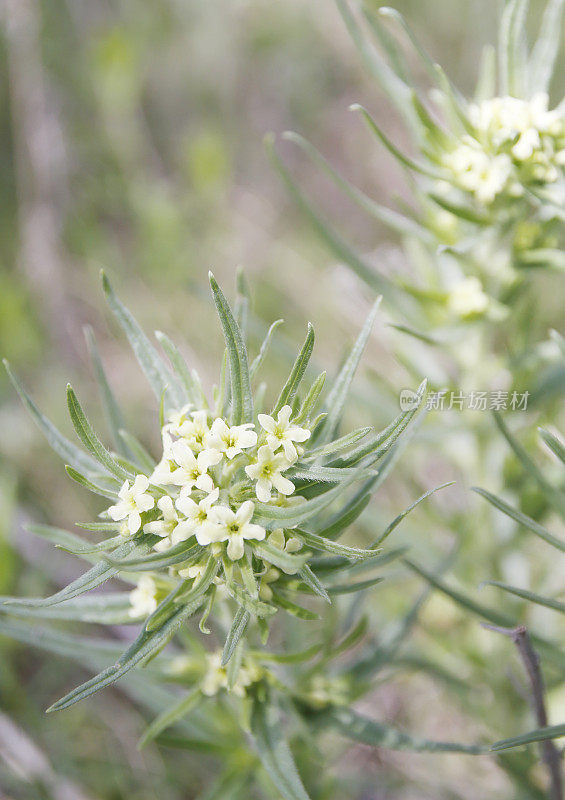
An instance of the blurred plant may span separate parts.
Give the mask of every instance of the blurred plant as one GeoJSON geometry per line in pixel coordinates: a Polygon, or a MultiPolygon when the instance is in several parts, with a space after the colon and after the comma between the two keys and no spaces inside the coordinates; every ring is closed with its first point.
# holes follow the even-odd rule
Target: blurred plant
{"type": "MultiPolygon", "coordinates": [[[[76,482],[113,502],[96,520],[78,526],[107,536],[95,545],[67,531],[35,525],[30,530],[69,551],[96,563],[86,573],[47,599],[4,598],[1,614],[55,621],[64,620],[106,624],[144,623],[138,636],[114,663],[52,705],[50,710],[62,710],[127,675],[136,665],[148,665],[176,635],[186,646],[152,666],[153,677],[190,688],[184,697],[162,696],[168,701],[142,739],[143,745],[183,719],[206,699],[230,696],[230,711],[222,705],[211,713],[210,724],[233,728],[231,751],[245,754],[245,733],[250,727],[259,758],[283,798],[307,797],[278,722],[291,704],[296,719],[316,730],[327,726],[357,741],[401,749],[483,752],[483,747],[420,740],[358,715],[349,705],[372,688],[372,677],[392,658],[414,621],[423,600],[418,601],[387,645],[366,640],[366,619],[337,641],[335,631],[343,624],[334,610],[320,642],[295,653],[274,654],[255,646],[258,635],[265,645],[277,610],[306,621],[320,619],[320,614],[300,604],[299,595],[307,594],[326,605],[343,594],[366,590],[383,580],[379,573],[355,582],[358,571],[381,567],[403,554],[403,548],[382,553],[380,545],[429,491],[395,518],[367,550],[341,544],[338,539],[365,509],[376,487],[383,481],[421,403],[425,384],[418,389],[415,402],[379,434],[367,427],[337,436],[349,389],[379,306],[375,305],[316,417],[325,375],[318,375],[302,398],[298,393],[315,343],[312,326],[269,415],[261,412],[266,386],[252,390],[252,381],[265,359],[276,322],[271,327],[255,360],[249,365],[245,340],[248,299],[243,278],[235,315],[212,275],[209,282],[227,345],[211,408],[196,373],[188,369],[177,347],[163,333],[156,334],[174,370],[167,366],[103,277],[105,293],[159,401],[163,455],[157,464],[133,435],[126,430],[90,333],[89,341],[116,448],[113,453],[104,446],[87,419],[72,387],[66,387],[70,418],[86,453],[64,438],[39,411],[6,364],[10,376],[23,401],[76,482]],[[201,611],[200,631],[226,630],[224,648],[207,650],[186,627],[187,620],[201,611]],[[128,592],[85,595],[117,575],[136,585],[128,592]],[[285,678],[270,666],[276,664],[298,666],[285,678]],[[347,653],[348,661],[335,670],[330,662],[347,653]],[[362,655],[349,654],[364,639],[362,655]]],[[[43,632],[41,645],[85,660],[85,654],[101,652],[97,642],[43,632]]],[[[2,620],[0,630],[27,642],[34,638],[30,628],[2,620]]],[[[251,774],[239,768],[235,778],[247,786],[251,774]]],[[[249,768],[255,764],[255,754],[247,755],[249,768]]]]}
{"type": "MultiPolygon", "coordinates": [[[[408,175],[414,208],[397,211],[381,206],[340,175],[309,142],[294,132],[284,136],[299,145],[364,211],[402,236],[413,276],[389,275],[353,252],[313,210],[272,148],[271,154],[288,187],[334,251],[372,288],[377,288],[407,323],[396,327],[405,333],[450,354],[464,381],[487,383],[510,359],[515,379],[520,369],[534,375],[544,361],[545,351],[533,349],[537,337],[545,335],[550,321],[536,305],[534,325],[531,321],[535,300],[526,290],[539,269],[562,273],[565,264],[562,251],[565,150],[565,108],[563,101],[550,110],[548,93],[561,36],[562,0],[549,0],[541,24],[538,38],[530,52],[524,36],[528,3],[521,0],[508,0],[501,20],[497,53],[490,47],[485,47],[474,99],[466,98],[455,88],[440,66],[431,60],[398,10],[362,2],[363,28],[346,0],[335,0],[368,69],[400,113],[413,142],[415,156],[404,154],[363,106],[355,105],[380,144],[384,145],[408,175]],[[433,85],[424,95],[416,86],[397,35],[407,37],[412,53],[433,85]],[[371,33],[381,49],[374,47],[371,33]]],[[[437,358],[434,365],[439,381],[450,382],[453,377],[437,358]]],[[[415,367],[417,359],[407,350],[404,359],[415,367]]]]}

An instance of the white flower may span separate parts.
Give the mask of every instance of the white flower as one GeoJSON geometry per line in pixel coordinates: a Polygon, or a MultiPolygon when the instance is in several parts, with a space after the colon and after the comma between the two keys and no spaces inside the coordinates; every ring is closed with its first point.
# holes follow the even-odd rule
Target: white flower
{"type": "Polygon", "coordinates": [[[448,298],[448,307],[456,315],[464,318],[484,313],[487,309],[489,305],[489,297],[483,290],[481,282],[477,277],[468,277],[459,282],[450,292],[448,298]]]}
{"type": "Polygon", "coordinates": [[[181,496],[176,500],[176,508],[186,516],[186,524],[191,534],[196,534],[196,538],[199,544],[209,544],[211,540],[206,534],[206,528],[210,526],[208,519],[211,508],[218,499],[220,490],[216,487],[213,491],[197,503],[190,497],[186,491],[181,491],[181,496]]]}
{"type": "Polygon", "coordinates": [[[174,507],[172,498],[167,495],[160,498],[157,504],[163,515],[163,519],[144,524],[144,532],[154,534],[162,537],[162,542],[156,544],[155,549],[159,551],[167,549],[171,546],[186,540],[193,534],[193,526],[188,520],[180,521],[174,507]]]}
{"type": "Polygon", "coordinates": [[[249,429],[254,427],[252,423],[246,423],[241,425],[229,427],[222,418],[216,418],[213,423],[209,432],[206,436],[205,441],[207,447],[214,449],[225,454],[230,460],[247,448],[255,446],[257,442],[257,435],[254,431],[249,429]]]}
{"type": "Polygon", "coordinates": [[[176,435],[180,435],[180,428],[188,419],[189,413],[193,407],[193,404],[188,404],[178,411],[170,411],[167,418],[167,423],[164,427],[164,430],[169,431],[176,435]]]}
{"type": "Polygon", "coordinates": [[[290,417],[292,410],[289,405],[285,405],[279,410],[276,422],[273,417],[265,414],[259,414],[258,419],[261,426],[267,433],[267,444],[274,452],[282,445],[286,457],[290,462],[295,461],[298,455],[294,442],[304,442],[310,437],[311,433],[309,430],[290,424],[290,417]]]}
{"type": "MultiPolygon", "coordinates": [[[[209,541],[228,541],[227,552],[230,559],[234,561],[238,560],[244,555],[244,540],[254,539],[261,540],[265,539],[266,532],[264,528],[251,522],[254,511],[254,503],[246,500],[235,512],[226,506],[215,506],[210,510],[209,519],[215,530],[210,529],[209,534],[214,537],[209,541]]],[[[205,532],[208,536],[208,527],[205,532]]]]}
{"type": "Polygon", "coordinates": [[[162,432],[163,452],[161,460],[156,466],[150,477],[150,482],[157,486],[169,484],[173,482],[171,478],[174,465],[173,463],[171,450],[173,439],[168,431],[165,427],[162,432]]]}
{"type": "Polygon", "coordinates": [[[271,489],[273,485],[282,495],[291,495],[294,491],[294,485],[290,480],[281,475],[282,471],[288,469],[291,465],[282,453],[275,455],[269,445],[264,445],[258,449],[257,462],[245,467],[245,472],[252,480],[256,480],[256,496],[261,502],[268,503],[271,497],[271,489]]]}
{"type": "Polygon", "coordinates": [[[209,432],[208,419],[208,413],[204,410],[192,412],[191,417],[181,424],[178,429],[178,433],[187,443],[194,452],[199,452],[203,450],[205,446],[205,441],[206,437],[209,432]]]}
{"type": "Polygon", "coordinates": [[[209,494],[214,488],[212,479],[207,470],[221,460],[221,454],[214,450],[201,450],[196,457],[188,445],[183,439],[172,443],[171,450],[172,458],[179,467],[172,472],[171,479],[174,484],[190,489],[194,486],[209,494]]]}
{"type": "Polygon", "coordinates": [[[129,611],[129,615],[134,618],[145,617],[153,613],[157,607],[157,601],[156,596],[157,588],[154,580],[150,576],[144,575],[139,580],[135,589],[130,592],[129,596],[131,607],[129,611]]]}
{"type": "Polygon", "coordinates": [[[149,483],[149,479],[144,475],[137,475],[131,488],[128,480],[125,481],[118,494],[120,501],[115,505],[108,508],[108,514],[112,520],[119,521],[127,518],[127,523],[129,531],[131,535],[135,534],[141,526],[141,518],[140,514],[154,508],[155,500],[151,495],[146,493],[149,483]]]}
{"type": "Polygon", "coordinates": [[[512,170],[512,162],[509,156],[505,154],[491,156],[484,152],[470,137],[466,137],[466,141],[444,157],[444,164],[453,172],[455,181],[461,188],[474,194],[481,203],[490,204],[505,187],[510,177],[512,170]]]}
{"type": "MultiPolygon", "coordinates": [[[[222,665],[222,651],[218,651],[206,654],[207,664],[207,670],[201,682],[200,687],[201,692],[207,696],[214,696],[222,689],[228,689],[228,682],[226,669],[222,665]]],[[[245,696],[245,688],[260,678],[257,669],[250,669],[244,665],[240,666],[236,680],[230,691],[237,696],[241,697],[245,696]]]]}

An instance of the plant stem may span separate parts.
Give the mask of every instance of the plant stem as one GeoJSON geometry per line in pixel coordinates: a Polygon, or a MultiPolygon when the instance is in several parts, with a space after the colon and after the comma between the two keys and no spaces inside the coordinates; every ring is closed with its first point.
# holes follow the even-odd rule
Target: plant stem
{"type": "MultiPolygon", "coordinates": [[[[516,646],[523,663],[530,682],[532,693],[532,700],[538,726],[543,728],[548,726],[548,718],[544,698],[544,686],[539,657],[532,645],[526,627],[506,628],[483,623],[485,628],[510,637],[516,646]]],[[[563,800],[563,776],[560,753],[552,740],[541,742],[542,758],[548,769],[550,777],[551,800],[563,800]]]]}

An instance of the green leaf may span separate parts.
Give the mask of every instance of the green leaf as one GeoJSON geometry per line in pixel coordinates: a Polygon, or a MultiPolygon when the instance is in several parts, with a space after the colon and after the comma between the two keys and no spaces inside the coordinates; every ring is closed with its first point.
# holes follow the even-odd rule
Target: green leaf
{"type": "Polygon", "coordinates": [[[371,494],[362,491],[357,494],[338,512],[326,522],[323,528],[316,532],[321,536],[330,539],[335,539],[355,521],[363,512],[371,500],[371,494]]]}
{"type": "Polygon", "coordinates": [[[313,382],[294,420],[296,424],[300,424],[308,419],[315,409],[324,385],[326,376],[326,372],[322,371],[313,382]]]}
{"type": "Polygon", "coordinates": [[[294,482],[300,481],[311,482],[332,483],[330,484],[339,483],[353,475],[360,479],[370,478],[376,474],[374,471],[368,470],[359,471],[354,468],[338,468],[314,465],[304,465],[298,462],[294,466],[287,471],[287,477],[294,482]]]}
{"type": "Polygon", "coordinates": [[[565,447],[561,441],[549,431],[539,428],[539,432],[540,436],[549,449],[553,452],[562,463],[565,464],[565,447]]]}
{"type": "Polygon", "coordinates": [[[102,278],[103,288],[110,307],[116,318],[126,335],[141,367],[156,397],[160,401],[164,393],[168,389],[173,407],[180,408],[183,404],[184,395],[179,385],[167,368],[157,352],[130,312],[117,297],[106,275],[102,271],[102,278]]]}
{"type": "Polygon", "coordinates": [[[288,191],[303,214],[336,257],[348,264],[355,273],[372,289],[387,295],[387,299],[391,302],[392,295],[394,288],[391,282],[360,258],[351,248],[312,208],[298,188],[274,149],[272,136],[264,138],[267,154],[273,165],[281,177],[288,191]]]}
{"type": "Polygon", "coordinates": [[[526,600],[545,607],[565,613],[565,603],[516,587],[509,585],[505,583],[493,580],[482,581],[483,586],[488,585],[495,586],[526,600]]]}
{"type": "Polygon", "coordinates": [[[482,754],[488,751],[488,747],[480,745],[469,745],[460,743],[435,741],[429,740],[402,732],[386,724],[372,720],[348,708],[334,707],[329,711],[323,712],[317,720],[323,727],[329,727],[341,735],[354,741],[370,746],[393,750],[399,750],[415,752],[449,752],[473,755],[482,754]]]}
{"type": "Polygon", "coordinates": [[[199,688],[196,688],[171,707],[158,716],[148,727],[139,741],[138,746],[140,750],[153,740],[163,731],[167,728],[173,725],[179,720],[188,715],[203,699],[199,688]]]}
{"type": "Polygon", "coordinates": [[[564,4],[564,0],[549,0],[542,18],[539,35],[531,54],[528,69],[530,96],[538,92],[548,92],[560,45],[562,32],[562,19],[564,4]]]}
{"type": "Polygon", "coordinates": [[[272,323],[262,343],[258,354],[251,364],[249,372],[250,372],[250,378],[253,379],[260,368],[267,354],[273,334],[278,326],[283,323],[284,319],[279,319],[272,323]]]}
{"type": "MultiPolygon", "coordinates": [[[[368,214],[401,235],[410,235],[422,240],[430,241],[430,236],[428,231],[412,219],[379,204],[344,178],[330,164],[319,152],[315,147],[300,135],[293,132],[288,131],[283,134],[283,138],[292,141],[308,154],[313,161],[319,165],[338,187],[368,214]]],[[[354,105],[349,108],[353,110],[361,109],[361,106],[354,105]]],[[[387,140],[384,134],[380,134],[381,141],[387,140]]],[[[430,170],[424,174],[432,174],[430,170]]],[[[423,166],[419,171],[425,170],[423,166]]]]}
{"type": "Polygon", "coordinates": [[[67,463],[71,465],[76,469],[87,474],[100,471],[97,462],[61,435],[55,427],[39,410],[18,380],[12,371],[8,362],[5,358],[3,362],[9,377],[23,404],[43,434],[54,451],[67,463]]]}
{"type": "Polygon", "coordinates": [[[382,298],[378,298],[369,314],[353,347],[342,367],[327,398],[325,406],[328,414],[322,426],[322,435],[325,442],[334,439],[342,416],[350,386],[364,350],[368,341],[380,303],[382,298]]]}
{"type": "Polygon", "coordinates": [[[296,395],[297,390],[307,368],[313,350],[315,337],[312,325],[308,323],[307,335],[304,343],[296,359],[290,374],[271,412],[272,417],[285,405],[291,405],[296,395]]]}
{"type": "Polygon", "coordinates": [[[307,451],[302,458],[307,461],[314,459],[318,460],[347,449],[369,434],[374,429],[371,427],[363,427],[355,430],[345,435],[326,444],[307,451]]]}
{"type": "Polygon", "coordinates": [[[240,606],[236,612],[229,631],[223,648],[221,665],[224,667],[231,659],[240,641],[246,630],[250,620],[250,613],[240,606]]]}
{"type": "Polygon", "coordinates": [[[156,462],[144,447],[137,439],[137,438],[125,430],[120,430],[119,434],[121,438],[131,451],[133,456],[139,467],[144,474],[150,475],[153,471],[156,465],[156,462]]]}
{"type": "Polygon", "coordinates": [[[19,598],[0,597],[0,613],[8,613],[15,616],[39,619],[44,619],[74,621],[104,625],[119,625],[137,622],[129,615],[130,605],[129,596],[127,592],[116,593],[75,598],[59,604],[45,607],[31,607],[12,604],[3,609],[3,605],[19,598]]]}
{"type": "Polygon", "coordinates": [[[339,543],[315,534],[306,532],[299,529],[295,529],[292,534],[303,540],[306,545],[315,549],[331,553],[349,559],[362,559],[373,558],[380,553],[380,550],[369,550],[345,546],[339,543]]]}
{"type": "Polygon", "coordinates": [[[190,399],[198,405],[199,399],[199,394],[195,387],[193,377],[182,355],[177,347],[167,335],[160,331],[155,331],[155,336],[169,359],[174,369],[176,374],[182,385],[186,394],[186,402],[190,399]]]}
{"type": "Polygon", "coordinates": [[[306,563],[303,568],[297,573],[305,585],[309,587],[313,592],[324,599],[327,603],[331,604],[331,599],[325,587],[321,583],[318,578],[309,566],[306,563]]]}
{"type": "Polygon", "coordinates": [[[35,524],[26,526],[26,529],[33,534],[38,536],[48,541],[57,546],[70,551],[74,548],[78,549],[84,544],[84,540],[75,534],[54,526],[35,524]]]}
{"type": "Polygon", "coordinates": [[[67,403],[70,416],[77,435],[83,444],[87,449],[106,470],[117,478],[122,481],[130,477],[128,472],[126,472],[104,446],[99,439],[87,419],[77,398],[75,393],[70,384],[67,384],[67,403]]]}
{"type": "Polygon", "coordinates": [[[245,422],[253,422],[253,402],[251,390],[249,368],[246,348],[241,331],[235,319],[224,295],[210,271],[209,277],[212,293],[222,327],[229,356],[232,397],[232,418],[233,424],[238,425],[245,422]]]}
{"type": "MultiPolygon", "coordinates": [[[[27,598],[15,599],[10,602],[9,606],[47,607],[76,597],[99,586],[117,574],[119,570],[102,560],[81,576],[56,593],[46,598],[27,598]]],[[[131,553],[137,548],[142,549],[132,541],[127,541],[115,550],[114,554],[120,557],[131,553]]]]}
{"type": "Polygon", "coordinates": [[[310,555],[309,553],[299,554],[294,554],[281,550],[268,542],[259,542],[254,544],[253,551],[257,556],[272,564],[280,569],[287,574],[294,574],[300,571],[307,561],[310,555]]]}
{"type": "Polygon", "coordinates": [[[295,603],[285,596],[278,593],[273,593],[272,602],[276,605],[284,610],[288,613],[300,619],[311,621],[320,620],[320,615],[295,603]]]}
{"type": "Polygon", "coordinates": [[[63,710],[86,698],[95,692],[112,684],[125,675],[140,662],[160,650],[175,634],[187,618],[193,614],[202,605],[203,599],[199,598],[192,605],[188,605],[180,609],[168,619],[159,630],[148,632],[144,629],[117,662],[88,681],[77,687],[47,709],[48,712],[63,710]]]}
{"type": "Polygon", "coordinates": [[[273,606],[260,600],[253,598],[240,586],[232,580],[229,579],[227,573],[224,573],[226,580],[226,588],[231,597],[236,600],[238,604],[251,614],[253,614],[258,618],[265,618],[274,615],[277,609],[273,606]]]}
{"type": "Polygon", "coordinates": [[[251,714],[251,729],[256,748],[262,764],[280,795],[286,800],[310,800],[301,780],[288,745],[283,736],[282,725],[277,707],[270,700],[262,701],[256,697],[253,703],[251,714]]]}
{"type": "Polygon", "coordinates": [[[116,551],[110,556],[106,556],[106,560],[112,565],[122,571],[137,571],[165,569],[175,564],[181,563],[184,561],[193,561],[199,558],[204,548],[198,545],[185,541],[173,546],[166,551],[157,553],[153,552],[138,554],[130,559],[116,558],[116,551]]]}
{"type": "Polygon", "coordinates": [[[542,526],[538,523],[518,510],[512,507],[499,498],[487,491],[478,487],[472,487],[474,491],[483,497],[494,506],[521,525],[527,528],[540,538],[565,553],[565,541],[561,540],[554,536],[542,526]]]}
{"type": "Polygon", "coordinates": [[[65,471],[71,479],[91,492],[111,500],[115,500],[118,496],[118,485],[114,489],[110,489],[97,482],[89,480],[86,477],[69,465],[65,465],[65,471]]]}
{"type": "MultiPolygon", "coordinates": [[[[378,125],[366,109],[361,105],[356,103],[350,106],[350,110],[355,111],[359,111],[362,115],[369,128],[399,163],[411,170],[431,178],[437,180],[441,177],[441,173],[415,161],[402,153],[386,135],[378,125]]],[[[428,238],[421,227],[416,223],[411,221],[406,218],[406,223],[410,222],[414,227],[418,234],[418,238],[428,238]]]]}
{"type": "Polygon", "coordinates": [[[565,736],[565,724],[559,724],[538,729],[522,735],[498,741],[491,745],[490,749],[496,752],[541,741],[545,741],[565,736]]]}
{"type": "Polygon", "coordinates": [[[344,490],[361,477],[361,470],[354,473],[339,485],[326,491],[321,495],[294,506],[281,507],[260,503],[256,503],[256,518],[267,527],[291,527],[304,521],[314,515],[338,498],[342,498],[344,490]]]}
{"type": "Polygon", "coordinates": [[[528,4],[528,0],[507,0],[501,19],[499,31],[499,47],[501,94],[506,94],[516,97],[524,96],[524,72],[527,68],[527,61],[525,49],[525,27],[528,4]]]}
{"type": "Polygon", "coordinates": [[[352,583],[338,584],[332,584],[327,587],[328,594],[333,595],[353,593],[359,592],[371,588],[377,584],[384,581],[384,577],[374,577],[366,580],[352,583]]]}
{"type": "Polygon", "coordinates": [[[122,455],[129,459],[133,455],[123,440],[120,436],[119,432],[126,427],[123,415],[113,392],[108,381],[97,346],[93,330],[89,325],[85,329],[85,336],[94,371],[107,421],[116,450],[122,455]]]}
{"type": "Polygon", "coordinates": [[[441,489],[454,485],[455,481],[450,481],[432,489],[424,493],[419,498],[396,517],[385,530],[371,546],[373,548],[379,546],[394,530],[412,510],[414,510],[421,502],[441,489]]]}

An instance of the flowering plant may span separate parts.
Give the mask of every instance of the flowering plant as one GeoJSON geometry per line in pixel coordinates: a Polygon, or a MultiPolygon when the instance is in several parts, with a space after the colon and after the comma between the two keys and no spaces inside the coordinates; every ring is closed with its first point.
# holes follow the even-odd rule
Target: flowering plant
{"type": "MultiPolygon", "coordinates": [[[[254,362],[248,362],[241,302],[234,314],[212,274],[211,290],[227,344],[219,380],[209,404],[197,374],[188,370],[179,350],[165,334],[156,334],[173,368],[169,368],[115,294],[107,278],[103,276],[105,293],[160,403],[162,454],[156,463],[133,435],[126,432],[100,362],[96,361],[117,450],[109,451],[94,431],[70,385],[66,391],[71,420],[85,451],[68,442],[41,414],[9,368],[9,374],[22,399],[56,451],[64,458],[69,477],[111,503],[95,520],[78,526],[105,536],[94,544],[70,533],[34,525],[33,531],[95,564],[85,574],[46,599],[5,599],[2,612],[14,615],[105,623],[143,623],[139,635],[116,662],[51,706],[51,710],[63,709],[123,677],[134,667],[155,657],[198,611],[200,631],[209,634],[208,621],[228,625],[223,649],[177,657],[164,674],[192,680],[193,692],[153,725],[149,738],[188,712],[195,697],[212,696],[224,688],[241,697],[266,677],[261,651],[252,653],[244,639],[255,636],[249,623],[255,618],[263,643],[268,640],[270,624],[278,610],[304,620],[318,620],[318,613],[300,603],[301,594],[327,604],[337,595],[368,588],[383,579],[375,574],[355,584],[349,577],[353,572],[378,568],[396,555],[381,552],[380,545],[412,508],[399,515],[367,549],[342,544],[338,539],[365,509],[374,490],[383,480],[400,439],[417,412],[425,387],[419,388],[416,402],[379,434],[366,427],[338,436],[348,389],[369,336],[378,306],[376,302],[318,413],[325,376],[322,371],[300,395],[315,341],[312,327],[269,414],[261,411],[265,385],[252,392],[252,383],[266,355],[275,325],[270,329],[254,362]],[[128,593],[86,595],[116,575],[135,585],[128,593]]],[[[320,681],[311,688],[320,703],[320,681]]],[[[311,695],[302,687],[302,702],[311,695]]]]}

